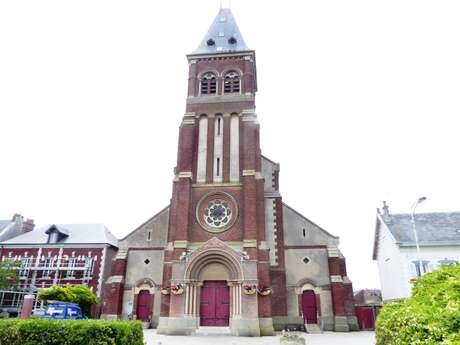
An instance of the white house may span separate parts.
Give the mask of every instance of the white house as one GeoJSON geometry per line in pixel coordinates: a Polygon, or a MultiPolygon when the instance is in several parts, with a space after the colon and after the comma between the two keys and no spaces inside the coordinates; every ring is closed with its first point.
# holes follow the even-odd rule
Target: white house
{"type": "Polygon", "coordinates": [[[378,265],[383,301],[386,302],[409,297],[411,293],[411,279],[431,271],[444,264],[449,264],[460,261],[460,212],[424,213],[415,214],[415,222],[420,250],[420,258],[417,253],[412,226],[411,214],[390,214],[388,207],[385,202],[382,211],[377,210],[373,257],[377,261],[378,265]]]}

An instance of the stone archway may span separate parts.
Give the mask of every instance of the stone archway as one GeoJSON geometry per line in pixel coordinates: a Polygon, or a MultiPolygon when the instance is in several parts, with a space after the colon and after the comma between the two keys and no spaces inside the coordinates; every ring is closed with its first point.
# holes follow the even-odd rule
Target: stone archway
{"type": "Polygon", "coordinates": [[[242,289],[243,271],[241,265],[236,256],[228,246],[222,245],[220,241],[214,243],[213,247],[204,248],[191,257],[187,265],[185,272],[186,289],[185,308],[185,314],[200,318],[200,323],[207,326],[211,325],[220,326],[228,325],[229,319],[241,316],[242,308],[242,289]]]}
{"type": "Polygon", "coordinates": [[[143,278],[138,280],[134,288],[133,309],[132,311],[135,318],[140,320],[147,321],[151,320],[151,316],[153,311],[154,306],[154,302],[155,284],[150,278],[143,278]]]}
{"type": "Polygon", "coordinates": [[[176,286],[180,284],[183,289],[180,293],[172,293],[169,297],[169,316],[159,319],[158,334],[172,334],[189,335],[194,333],[200,324],[200,296],[203,283],[207,279],[216,278],[220,281],[224,281],[229,292],[229,326],[232,334],[238,336],[260,336],[260,328],[258,314],[258,301],[257,294],[248,294],[243,292],[243,286],[247,284],[256,285],[258,281],[257,274],[257,264],[255,260],[249,260],[242,252],[238,252],[222,241],[214,237],[192,251],[184,251],[179,260],[172,262],[171,284],[176,286]]]}
{"type": "Polygon", "coordinates": [[[322,329],[330,330],[330,327],[333,323],[332,302],[330,290],[330,285],[320,285],[314,280],[309,278],[305,278],[298,281],[295,287],[298,299],[298,315],[302,317],[306,325],[317,324],[322,329]]]}

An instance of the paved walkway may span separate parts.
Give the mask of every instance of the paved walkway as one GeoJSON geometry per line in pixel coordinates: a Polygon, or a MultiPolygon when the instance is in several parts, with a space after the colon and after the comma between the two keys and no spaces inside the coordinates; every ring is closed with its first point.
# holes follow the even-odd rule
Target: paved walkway
{"type": "MultiPolygon", "coordinates": [[[[243,337],[233,337],[227,334],[216,333],[211,331],[200,331],[198,335],[191,336],[187,337],[183,336],[171,336],[157,335],[155,330],[145,330],[145,339],[148,345],[235,345],[243,344],[246,345],[279,345],[279,336],[253,338],[243,337]]],[[[374,345],[374,332],[368,332],[334,333],[330,332],[316,335],[303,333],[298,333],[305,337],[306,341],[306,345],[374,345]]]]}

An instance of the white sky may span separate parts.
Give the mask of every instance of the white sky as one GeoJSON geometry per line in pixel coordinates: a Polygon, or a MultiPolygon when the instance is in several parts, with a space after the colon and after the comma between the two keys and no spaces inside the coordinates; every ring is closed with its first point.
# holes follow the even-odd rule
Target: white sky
{"type": "MultiPolygon", "coordinates": [[[[387,199],[393,212],[407,212],[419,196],[426,195],[429,199],[418,208],[420,212],[460,210],[459,116],[460,110],[460,1],[395,0],[255,1],[232,0],[232,8],[248,47],[256,50],[259,88],[257,103],[263,154],[281,164],[280,185],[284,201],[327,230],[341,237],[341,248],[347,258],[349,274],[356,288],[379,286],[376,264],[371,260],[376,208],[387,199]]],[[[219,0],[181,1],[44,1],[0,1],[0,219],[9,219],[15,211],[34,219],[37,224],[103,222],[118,236],[124,236],[169,203],[177,148],[178,127],[185,108],[187,65],[185,54],[192,52],[202,39],[218,10],[219,0]]]]}

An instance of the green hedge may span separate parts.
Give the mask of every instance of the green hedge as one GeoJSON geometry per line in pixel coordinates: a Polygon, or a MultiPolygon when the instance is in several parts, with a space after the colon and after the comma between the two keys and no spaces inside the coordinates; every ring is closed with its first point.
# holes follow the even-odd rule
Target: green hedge
{"type": "Polygon", "coordinates": [[[68,320],[34,319],[23,320],[13,319],[0,320],[0,345],[144,345],[142,324],[138,321],[131,321],[127,322],[117,321],[85,320],[68,320]]]}
{"type": "Polygon", "coordinates": [[[414,285],[411,297],[405,301],[385,305],[380,312],[376,324],[376,333],[377,345],[460,345],[460,264],[455,265],[446,266],[425,275],[417,280],[414,285]]]}

